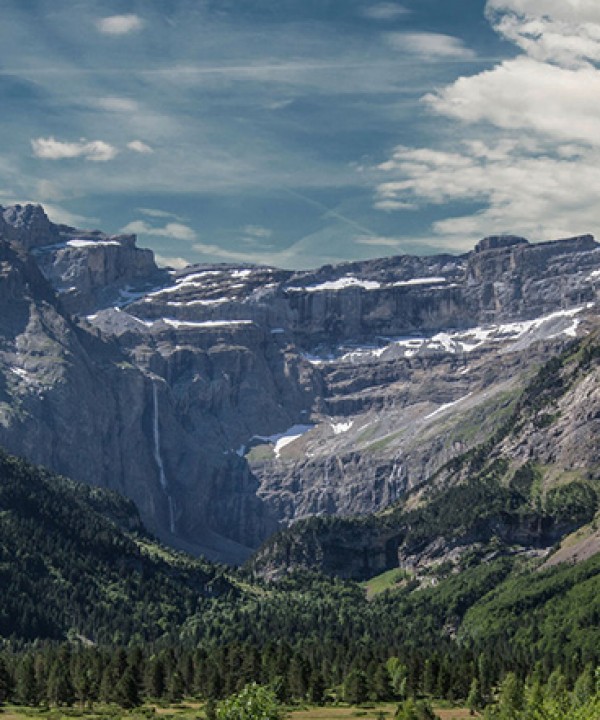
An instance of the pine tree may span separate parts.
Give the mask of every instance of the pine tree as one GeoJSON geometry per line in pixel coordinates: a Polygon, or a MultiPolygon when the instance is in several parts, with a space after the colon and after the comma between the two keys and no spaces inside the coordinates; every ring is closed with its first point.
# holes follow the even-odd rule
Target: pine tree
{"type": "Polygon", "coordinates": [[[500,717],[504,720],[518,720],[524,705],[524,689],[522,681],[513,672],[507,674],[502,683],[500,689],[499,708],[500,706],[500,717]]]}
{"type": "Polygon", "coordinates": [[[572,703],[575,708],[580,707],[589,701],[595,695],[595,678],[593,669],[591,665],[588,665],[575,683],[572,695],[572,703]]]}
{"type": "Polygon", "coordinates": [[[183,698],[185,689],[185,684],[182,676],[179,670],[174,670],[169,680],[167,696],[170,702],[179,702],[183,698]]]}
{"type": "Polygon", "coordinates": [[[35,672],[33,657],[27,655],[22,659],[17,668],[16,677],[16,700],[23,705],[34,706],[38,705],[41,699],[41,695],[35,672]]]}
{"type": "Polygon", "coordinates": [[[13,680],[9,672],[4,659],[0,656],[0,706],[12,698],[14,690],[14,685],[13,680]]]}
{"type": "Polygon", "coordinates": [[[152,698],[158,699],[164,697],[166,690],[166,678],[164,662],[160,657],[156,657],[149,662],[147,669],[145,685],[147,694],[152,698]]]}
{"type": "Polygon", "coordinates": [[[318,669],[313,669],[309,679],[308,698],[311,703],[322,705],[325,699],[325,690],[326,688],[324,679],[322,674],[318,669]]]}
{"type": "Polygon", "coordinates": [[[366,702],[368,699],[368,693],[367,680],[364,672],[355,668],[348,675],[344,683],[344,700],[349,703],[357,705],[366,702]]]}
{"type": "Polygon", "coordinates": [[[115,689],[114,696],[115,701],[122,707],[126,709],[130,709],[140,705],[139,689],[133,669],[128,667],[119,681],[115,689]]]}
{"type": "Polygon", "coordinates": [[[478,678],[473,678],[470,688],[466,703],[471,715],[475,715],[483,706],[483,698],[480,689],[478,678]]]}
{"type": "Polygon", "coordinates": [[[72,684],[68,666],[64,662],[60,657],[51,665],[46,691],[46,697],[49,703],[57,706],[72,705],[75,699],[75,692],[72,684]]]}

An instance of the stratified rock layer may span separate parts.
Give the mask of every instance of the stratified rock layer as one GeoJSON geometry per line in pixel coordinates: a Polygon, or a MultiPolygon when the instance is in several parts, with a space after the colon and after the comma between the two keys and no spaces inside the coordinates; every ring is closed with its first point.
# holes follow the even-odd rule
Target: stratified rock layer
{"type": "Polygon", "coordinates": [[[147,524],[171,543],[229,561],[240,561],[282,523],[312,514],[356,514],[382,509],[424,481],[448,459],[470,447],[509,412],[525,372],[594,322],[600,267],[600,248],[589,235],[534,246],[519,238],[487,238],[473,252],[462,256],[400,257],[340,265],[297,273],[265,267],[199,264],[177,272],[157,269],[151,251],[137,249],[134,236],[111,236],[52,224],[39,206],[0,209],[1,264],[0,277],[0,445],[79,480],[116,489],[135,500],[147,524]]]}

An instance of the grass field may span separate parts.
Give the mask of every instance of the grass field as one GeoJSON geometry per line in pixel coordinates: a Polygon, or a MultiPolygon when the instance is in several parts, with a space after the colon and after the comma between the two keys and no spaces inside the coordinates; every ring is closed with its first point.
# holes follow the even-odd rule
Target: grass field
{"type": "MultiPolygon", "coordinates": [[[[86,720],[117,720],[122,717],[131,720],[149,720],[153,715],[158,716],[163,720],[170,718],[174,720],[193,720],[204,719],[202,702],[191,701],[164,707],[149,705],[129,712],[116,707],[100,706],[91,710],[83,710],[77,707],[65,708],[38,709],[7,706],[0,709],[0,720],[67,720],[71,718],[82,718],[86,720]]],[[[360,706],[333,705],[290,708],[285,712],[285,720],[393,720],[396,709],[396,703],[386,703],[360,706]]],[[[462,720],[472,717],[466,708],[434,708],[440,720],[462,720]]]]}

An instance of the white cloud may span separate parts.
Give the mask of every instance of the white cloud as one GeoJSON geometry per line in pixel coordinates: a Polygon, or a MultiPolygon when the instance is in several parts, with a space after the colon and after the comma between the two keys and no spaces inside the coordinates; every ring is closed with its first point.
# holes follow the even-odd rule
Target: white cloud
{"type": "Polygon", "coordinates": [[[546,17],[562,21],[574,23],[600,22],[600,6],[596,0],[487,0],[487,12],[507,13],[511,12],[532,17],[546,17]]]}
{"type": "Polygon", "coordinates": [[[468,249],[482,235],[510,231],[538,240],[592,231],[600,225],[600,209],[597,204],[596,190],[600,182],[600,150],[586,154],[585,158],[552,156],[548,152],[530,153],[531,145],[514,140],[488,145],[480,141],[463,143],[462,151],[397,148],[392,159],[382,166],[382,171],[394,178],[378,185],[378,198],[441,205],[452,203],[480,204],[483,208],[477,212],[448,218],[433,224],[433,231],[451,247],[468,249]]]}
{"type": "Polygon", "coordinates": [[[136,209],[139,213],[155,218],[172,218],[178,220],[182,219],[176,214],[158,209],[148,208],[140,208],[142,207],[136,209]]]}
{"type": "Polygon", "coordinates": [[[556,62],[565,66],[574,66],[588,62],[600,60],[600,5],[594,0],[513,0],[489,0],[486,9],[487,15],[497,32],[516,44],[530,56],[538,60],[556,62]]]}
{"type": "Polygon", "coordinates": [[[130,150],[140,154],[151,154],[155,152],[150,146],[143,142],[138,140],[128,142],[127,146],[130,150]]]}
{"type": "Polygon", "coordinates": [[[97,28],[101,33],[116,36],[125,35],[140,30],[143,26],[143,20],[138,16],[134,14],[125,14],[106,17],[97,20],[96,24],[97,28]]]}
{"type": "Polygon", "coordinates": [[[371,19],[384,21],[397,19],[399,17],[409,14],[411,11],[402,5],[392,2],[382,2],[363,9],[363,15],[371,19]]]}
{"type": "Polygon", "coordinates": [[[420,56],[425,59],[436,60],[440,59],[453,60],[469,60],[476,57],[474,51],[466,47],[460,39],[453,36],[443,34],[426,32],[390,32],[385,35],[387,43],[397,50],[420,56]]]}
{"type": "Polygon", "coordinates": [[[196,239],[196,234],[194,230],[188,226],[181,223],[175,222],[168,223],[163,227],[155,227],[144,221],[134,221],[129,223],[121,229],[121,233],[142,234],[158,237],[163,237],[180,240],[192,241],[196,239]]]}
{"type": "Polygon", "coordinates": [[[108,112],[123,113],[131,114],[140,112],[140,107],[138,102],[130,98],[112,96],[108,97],[98,98],[94,104],[101,109],[108,112]]]}
{"type": "Polygon", "coordinates": [[[64,142],[57,140],[53,137],[45,138],[40,138],[31,139],[31,143],[34,154],[38,158],[55,160],[62,159],[69,159],[82,157],[88,160],[96,162],[104,162],[109,161],[115,158],[119,152],[117,148],[103,141],[89,141],[82,139],[77,142],[64,142]]]}
{"type": "Polygon", "coordinates": [[[452,143],[436,148],[397,147],[390,159],[378,167],[383,176],[376,189],[375,208],[390,211],[425,205],[463,205],[464,209],[433,223],[432,230],[449,247],[467,249],[482,235],[510,231],[537,240],[595,231],[600,227],[600,208],[596,197],[600,179],[600,72],[591,61],[600,60],[600,4],[595,0],[488,0],[486,12],[496,31],[519,46],[521,54],[477,75],[460,78],[452,84],[424,97],[425,106],[435,113],[458,121],[452,143]]]}
{"type": "Polygon", "coordinates": [[[159,254],[155,254],[155,259],[158,265],[162,267],[171,267],[175,269],[183,269],[190,264],[188,260],[182,257],[176,256],[178,257],[164,256],[159,254]]]}
{"type": "Polygon", "coordinates": [[[590,66],[568,69],[522,56],[500,64],[491,70],[472,77],[464,77],[435,94],[428,95],[423,99],[436,112],[469,123],[486,121],[500,128],[517,130],[524,129],[550,136],[562,141],[583,141],[600,146],[600,72],[590,66]]]}

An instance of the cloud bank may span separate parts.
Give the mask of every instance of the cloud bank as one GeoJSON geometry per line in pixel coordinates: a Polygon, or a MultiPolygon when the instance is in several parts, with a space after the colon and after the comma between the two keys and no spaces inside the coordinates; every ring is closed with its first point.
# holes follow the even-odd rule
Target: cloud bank
{"type": "Polygon", "coordinates": [[[592,62],[600,57],[600,3],[590,0],[489,0],[485,11],[495,30],[518,47],[522,53],[474,76],[465,76],[422,99],[431,113],[457,121],[456,140],[435,148],[396,147],[391,158],[378,167],[382,177],[376,189],[375,207],[385,211],[402,210],[428,205],[465,204],[469,210],[433,223],[432,231],[451,247],[468,247],[480,236],[494,232],[512,231],[540,239],[595,230],[600,224],[600,212],[594,190],[600,182],[600,71],[592,62]]]}

